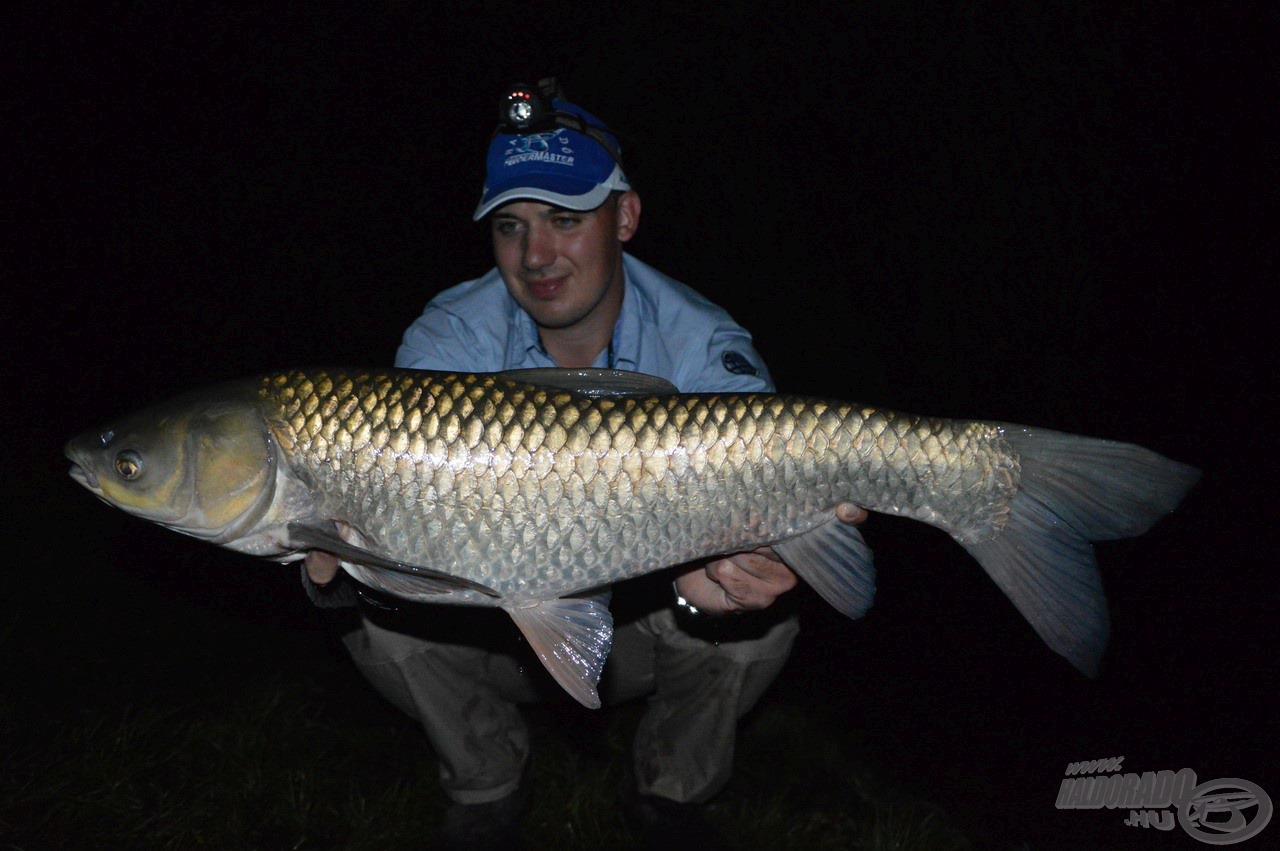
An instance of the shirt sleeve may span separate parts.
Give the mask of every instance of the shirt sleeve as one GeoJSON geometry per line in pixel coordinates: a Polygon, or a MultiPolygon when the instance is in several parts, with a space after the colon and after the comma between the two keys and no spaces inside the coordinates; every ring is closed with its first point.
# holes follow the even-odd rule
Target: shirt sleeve
{"type": "Polygon", "coordinates": [[[402,368],[462,372],[483,370],[489,368],[485,354],[494,347],[483,343],[476,331],[454,314],[433,304],[428,304],[424,311],[405,331],[395,357],[395,367],[402,368]]]}
{"type": "Polygon", "coordinates": [[[701,353],[689,352],[680,368],[681,376],[677,385],[688,392],[771,392],[775,389],[771,376],[762,358],[755,349],[749,333],[726,316],[714,325],[707,336],[705,348],[701,353]]]}

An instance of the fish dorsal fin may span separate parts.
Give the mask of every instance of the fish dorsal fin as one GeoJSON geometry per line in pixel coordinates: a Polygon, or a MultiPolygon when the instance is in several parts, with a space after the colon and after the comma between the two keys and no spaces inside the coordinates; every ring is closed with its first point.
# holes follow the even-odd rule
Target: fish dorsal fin
{"type": "MultiPolygon", "coordinates": [[[[409,564],[385,557],[340,537],[336,531],[301,523],[288,523],[289,542],[297,549],[317,549],[332,553],[346,562],[365,567],[378,569],[363,572],[369,582],[391,593],[404,595],[405,591],[411,591],[413,596],[424,594],[445,594],[460,590],[471,590],[496,598],[500,596],[496,591],[482,584],[427,567],[409,564]]],[[[348,535],[362,541],[359,532],[348,535]]]]}
{"type": "Polygon", "coordinates": [[[772,545],[785,562],[827,602],[843,614],[854,619],[862,617],[872,606],[875,589],[875,572],[872,552],[855,526],[838,520],[833,515],[828,521],[810,531],[772,545]]]}
{"type": "Polygon", "coordinates": [[[587,397],[668,395],[679,392],[675,385],[663,378],[642,373],[621,370],[588,368],[572,369],[549,367],[511,370],[500,373],[503,378],[522,383],[563,390],[587,397]]]}
{"type": "Polygon", "coordinates": [[[607,590],[590,596],[563,598],[526,604],[504,605],[523,635],[554,679],[573,697],[588,708],[599,708],[601,704],[596,688],[612,644],[613,624],[608,605],[610,594],[607,590]]]}

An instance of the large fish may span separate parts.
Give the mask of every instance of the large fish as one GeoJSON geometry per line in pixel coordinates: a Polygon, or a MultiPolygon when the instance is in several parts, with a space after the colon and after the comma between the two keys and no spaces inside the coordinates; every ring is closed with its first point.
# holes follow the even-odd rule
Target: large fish
{"type": "Polygon", "coordinates": [[[1199,472],[1141,447],[1014,425],[912,416],[830,399],[764,394],[680,394],[664,380],[628,372],[549,369],[467,375],[409,371],[300,370],[277,373],[180,397],[79,437],[67,444],[72,476],[104,500],[136,516],[234,550],[288,563],[317,548],[339,554],[345,571],[361,583],[415,601],[501,607],[509,613],[557,681],[587,706],[599,706],[596,687],[613,635],[606,590],[611,583],[699,558],[770,545],[826,600],[849,617],[860,617],[871,605],[875,583],[871,553],[856,528],[833,518],[842,500],[942,527],[976,558],[1052,649],[1093,676],[1109,636],[1108,614],[1090,542],[1138,535],[1176,506],[1199,472]]]}

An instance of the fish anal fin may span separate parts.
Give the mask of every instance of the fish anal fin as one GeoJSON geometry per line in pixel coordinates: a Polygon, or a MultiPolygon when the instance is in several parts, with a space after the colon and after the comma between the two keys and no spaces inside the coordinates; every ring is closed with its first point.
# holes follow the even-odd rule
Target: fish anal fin
{"type": "Polygon", "coordinates": [[[577,701],[592,709],[601,707],[597,686],[612,644],[613,622],[608,606],[609,594],[605,592],[591,596],[554,599],[530,604],[503,605],[525,638],[554,679],[577,701]]]}
{"type": "Polygon", "coordinates": [[[828,521],[800,535],[772,544],[773,548],[791,568],[815,590],[824,600],[846,616],[855,619],[862,617],[872,606],[875,590],[875,571],[872,552],[855,526],[838,520],[833,515],[828,521]]]}

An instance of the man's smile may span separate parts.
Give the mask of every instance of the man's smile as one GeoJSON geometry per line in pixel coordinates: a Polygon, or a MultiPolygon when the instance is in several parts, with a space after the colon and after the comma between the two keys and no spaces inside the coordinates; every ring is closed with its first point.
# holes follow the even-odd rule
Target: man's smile
{"type": "Polygon", "coordinates": [[[525,278],[523,280],[530,296],[539,299],[549,299],[555,297],[565,286],[570,278],[567,274],[553,277],[540,277],[535,279],[525,278]]]}

